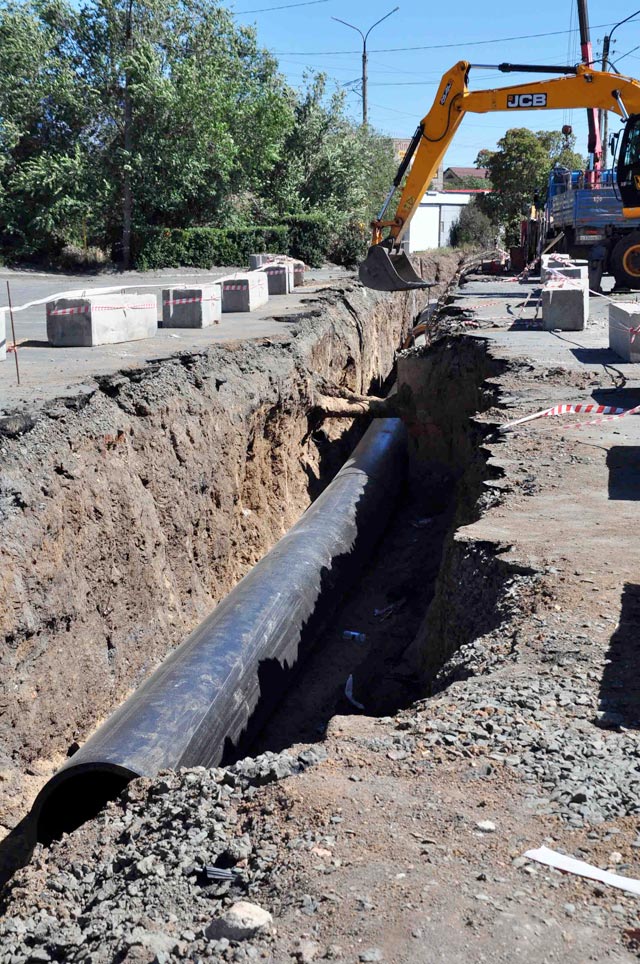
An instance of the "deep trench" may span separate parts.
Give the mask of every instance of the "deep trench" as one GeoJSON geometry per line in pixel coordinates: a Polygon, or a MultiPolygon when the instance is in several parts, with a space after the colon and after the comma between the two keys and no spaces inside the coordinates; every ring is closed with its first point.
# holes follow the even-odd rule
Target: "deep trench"
{"type": "MultiPolygon", "coordinates": [[[[409,351],[398,359],[399,390],[409,394],[409,470],[387,528],[353,589],[347,593],[331,619],[324,624],[307,659],[289,673],[287,692],[260,731],[227,750],[224,763],[268,750],[278,751],[296,744],[321,741],[332,716],[340,714],[390,715],[430,692],[439,669],[457,647],[493,621],[491,598],[486,597],[479,623],[458,618],[462,601],[454,599],[456,576],[450,569],[457,564],[452,548],[456,530],[477,518],[485,481],[496,474],[488,467],[482,443],[490,428],[473,418],[495,402],[496,390],[489,380],[500,371],[481,338],[444,338],[431,347],[409,351]],[[347,697],[344,686],[351,676],[353,685],[351,702],[347,697]],[[344,638],[344,632],[363,634],[357,638],[344,638]]],[[[97,775],[87,772],[60,789],[38,834],[46,842],[82,823],[122,790],[127,781],[116,771],[97,775]]],[[[327,445],[327,458],[335,465],[335,448],[344,451],[345,437],[327,445]]],[[[365,428],[361,423],[346,434],[349,442],[365,428]]],[[[315,428],[321,446],[325,441],[321,429],[315,428]]]]}
{"type": "Polygon", "coordinates": [[[414,349],[399,359],[400,390],[409,393],[414,414],[409,429],[409,461],[407,477],[391,518],[372,557],[355,586],[346,595],[330,623],[325,627],[308,659],[300,665],[284,698],[256,739],[231,756],[228,763],[244,754],[283,750],[294,745],[322,740],[333,715],[389,716],[432,692],[442,666],[459,646],[498,621],[495,605],[502,577],[497,580],[495,598],[487,598],[478,622],[461,627],[446,612],[450,595],[451,572],[444,572],[457,529],[476,521],[488,491],[483,484],[499,474],[488,465],[483,441],[493,428],[473,419],[496,403],[497,389],[490,381],[503,369],[488,353],[486,342],[478,338],[445,338],[429,348],[414,349]],[[345,691],[349,676],[353,680],[349,699],[345,691]]]}
{"type": "MultiPolygon", "coordinates": [[[[451,590],[441,591],[452,575],[445,569],[457,529],[478,518],[485,482],[497,474],[488,467],[482,442],[492,428],[474,421],[474,417],[495,403],[496,391],[489,381],[501,368],[487,353],[486,343],[476,338],[441,339],[434,347],[407,352],[398,363],[402,381],[400,387],[410,398],[408,472],[388,523],[370,559],[329,619],[318,613],[320,629],[310,651],[280,679],[281,669],[260,668],[261,689],[284,688],[284,695],[257,732],[254,719],[238,744],[228,743],[221,763],[228,765],[243,757],[323,740],[330,719],[337,714],[391,715],[429,693],[446,659],[476,631],[488,630],[495,621],[491,598],[485,597],[479,622],[460,627],[448,609],[451,590]],[[352,681],[351,699],[345,691],[348,678],[352,681]]],[[[95,813],[105,799],[115,797],[127,782],[118,772],[100,774],[98,784],[90,772],[59,788],[59,799],[47,808],[51,824],[39,827],[42,839],[52,839],[95,813]],[[68,824],[60,815],[70,813],[70,794],[74,797],[75,818],[68,824]]],[[[347,438],[361,435],[365,427],[362,423],[349,430],[347,438]]],[[[345,437],[331,447],[344,449],[345,437]]],[[[325,440],[320,429],[316,429],[321,445],[325,440]]]]}
{"type": "MultiPolygon", "coordinates": [[[[288,692],[258,735],[230,749],[224,763],[251,754],[321,740],[333,714],[363,712],[369,715],[389,715],[429,692],[443,663],[460,644],[495,621],[490,598],[479,621],[459,618],[462,601],[450,599],[455,576],[450,570],[455,563],[454,533],[477,517],[483,496],[483,483],[496,475],[487,465],[482,443],[490,428],[473,419],[495,402],[496,390],[490,381],[500,370],[481,338],[444,338],[431,347],[407,352],[399,359],[400,391],[409,392],[413,414],[409,419],[409,473],[383,537],[356,585],[344,598],[331,621],[325,624],[308,659],[291,673],[288,692]],[[345,696],[345,683],[352,676],[354,699],[365,707],[361,710],[345,696]],[[365,636],[344,638],[345,630],[365,636]]],[[[321,456],[318,480],[335,472],[337,458],[365,428],[361,422],[333,441],[322,426],[310,426],[321,456]]],[[[81,809],[83,820],[122,788],[123,781],[117,774],[105,781],[81,809]]],[[[51,840],[64,828],[54,822],[44,835],[51,840]]],[[[89,785],[86,779],[73,790],[85,795],[89,785]]],[[[69,798],[59,800],[60,813],[69,804],[69,798]]]]}

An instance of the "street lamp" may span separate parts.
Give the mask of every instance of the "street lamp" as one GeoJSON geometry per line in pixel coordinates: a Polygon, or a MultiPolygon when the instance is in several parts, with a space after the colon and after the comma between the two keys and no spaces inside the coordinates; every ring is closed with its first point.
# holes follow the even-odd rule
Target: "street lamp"
{"type": "Polygon", "coordinates": [[[400,6],[397,6],[377,21],[364,33],[358,27],[339,18],[334,17],[330,18],[357,31],[360,35],[363,41],[362,62],[362,122],[365,126],[368,122],[367,78],[367,64],[368,60],[367,47],[367,39],[372,30],[398,10],[400,6]]]}
{"type": "MultiPolygon", "coordinates": [[[[602,70],[605,71],[609,62],[610,45],[613,34],[617,28],[640,14],[640,9],[616,24],[614,26],[607,36],[606,34],[603,41],[602,60],[602,70]]],[[[603,130],[602,143],[602,166],[606,169],[607,158],[608,116],[608,111],[603,111],[602,126],[603,130]]]]}

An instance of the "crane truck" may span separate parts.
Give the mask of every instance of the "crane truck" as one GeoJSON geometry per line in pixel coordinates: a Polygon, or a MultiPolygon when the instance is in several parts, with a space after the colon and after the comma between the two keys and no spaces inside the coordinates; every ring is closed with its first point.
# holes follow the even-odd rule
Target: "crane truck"
{"type": "MultiPolygon", "coordinates": [[[[617,189],[621,198],[623,218],[630,221],[640,218],[640,83],[635,79],[593,69],[589,65],[561,66],[508,64],[492,65],[474,65],[461,60],[443,75],[432,107],[418,126],[377,219],[372,222],[373,233],[368,255],[359,268],[359,277],[364,285],[376,290],[399,291],[425,287],[431,283],[419,277],[401,248],[402,239],[408,225],[466,113],[485,113],[495,111],[562,109],[582,107],[612,111],[620,115],[624,122],[616,169],[617,189]],[[556,73],[560,77],[495,89],[470,91],[468,87],[469,73],[473,66],[509,72],[556,73]],[[394,218],[385,220],[385,215],[395,193],[399,188],[400,194],[394,218]]],[[[614,269],[619,265],[629,287],[640,288],[640,230],[634,229],[610,236],[610,262],[614,269]]]]}
{"type": "Polygon", "coordinates": [[[604,261],[603,269],[615,276],[617,287],[638,287],[638,278],[626,270],[624,263],[625,244],[621,245],[614,259],[613,254],[618,244],[628,235],[640,231],[640,218],[625,218],[615,179],[615,170],[601,170],[596,184],[590,184],[582,171],[573,171],[557,166],[550,173],[546,200],[543,213],[543,234],[546,242],[559,238],[556,250],[564,251],[573,257],[593,259],[604,261]]]}

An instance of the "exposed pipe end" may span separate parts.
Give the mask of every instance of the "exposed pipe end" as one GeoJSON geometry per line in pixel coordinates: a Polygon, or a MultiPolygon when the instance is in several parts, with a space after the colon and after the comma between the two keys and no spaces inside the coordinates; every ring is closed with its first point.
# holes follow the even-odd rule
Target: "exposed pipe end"
{"type": "Polygon", "coordinates": [[[139,775],[125,768],[110,764],[88,764],[61,770],[42,790],[36,799],[32,813],[35,820],[37,841],[48,845],[66,833],[70,833],[87,821],[95,817],[108,802],[117,798],[131,780],[139,775]]]}

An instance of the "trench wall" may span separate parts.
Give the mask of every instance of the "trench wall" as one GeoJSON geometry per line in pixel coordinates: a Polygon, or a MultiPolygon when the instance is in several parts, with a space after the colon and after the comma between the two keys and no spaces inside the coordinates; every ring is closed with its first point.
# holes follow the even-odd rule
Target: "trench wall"
{"type": "Polygon", "coordinates": [[[398,359],[398,385],[408,411],[411,484],[419,488],[428,506],[430,494],[454,489],[456,511],[445,546],[434,598],[414,639],[403,656],[404,673],[419,680],[421,692],[429,692],[452,681],[440,671],[454,653],[464,645],[479,639],[514,618],[510,600],[516,597],[505,592],[507,585],[529,573],[503,558],[504,546],[471,538],[468,528],[499,495],[499,486],[490,485],[502,472],[490,463],[493,425],[481,416],[498,402],[498,377],[506,365],[494,358],[483,338],[461,336],[442,339],[429,348],[407,352],[398,359]]]}
{"type": "MultiPolygon", "coordinates": [[[[354,282],[344,282],[310,297],[308,309],[282,338],[211,348],[99,379],[98,391],[59,401],[32,414],[33,427],[24,434],[0,439],[0,640],[0,777],[13,766],[72,749],[211,609],[295,521],[343,463],[365,426],[338,420],[325,422],[319,431],[309,420],[317,376],[362,393],[379,392],[392,370],[395,351],[425,301],[414,293],[387,295],[369,291],[354,282]]],[[[461,259],[453,258],[440,270],[442,291],[455,275],[461,259]]]]}

